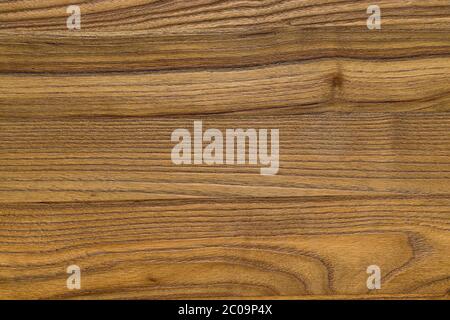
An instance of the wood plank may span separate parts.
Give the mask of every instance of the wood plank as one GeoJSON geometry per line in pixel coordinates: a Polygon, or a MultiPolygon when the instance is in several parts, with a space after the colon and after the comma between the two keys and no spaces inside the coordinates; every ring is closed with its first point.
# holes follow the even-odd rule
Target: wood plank
{"type": "Polygon", "coordinates": [[[430,194],[449,195],[450,177],[450,117],[448,113],[431,113],[335,114],[302,115],[286,117],[224,117],[204,117],[203,129],[216,128],[223,131],[227,128],[280,129],[280,170],[275,176],[260,176],[260,165],[174,165],[171,160],[171,152],[176,143],[171,141],[171,134],[175,129],[186,128],[193,134],[193,119],[100,118],[57,120],[2,120],[0,136],[0,202],[9,202],[167,199],[193,197],[245,197],[333,195],[412,194],[425,195],[430,194]]]}
{"type": "MultiPolygon", "coordinates": [[[[194,0],[188,1],[125,0],[121,1],[86,1],[81,4],[83,17],[82,23],[85,30],[96,32],[151,31],[167,33],[192,33],[215,29],[242,29],[292,25],[307,28],[326,28],[338,26],[351,26],[366,27],[367,7],[374,3],[367,1],[332,0],[286,0],[236,1],[194,0]]],[[[61,0],[29,1],[8,1],[0,3],[0,29],[17,32],[33,30],[39,32],[64,32],[67,18],[66,7],[74,3],[71,1],[61,0]]],[[[425,4],[422,0],[377,0],[376,4],[383,8],[384,28],[414,30],[450,30],[450,7],[447,0],[427,0],[425,4]]]]}
{"type": "MultiPolygon", "coordinates": [[[[12,36],[10,32],[0,31],[0,73],[41,74],[79,74],[147,72],[153,74],[160,71],[180,72],[185,71],[213,71],[234,70],[238,68],[262,68],[285,64],[292,65],[320,60],[351,60],[358,63],[422,59],[427,58],[448,58],[450,51],[450,40],[447,32],[422,30],[376,31],[352,27],[341,27],[328,30],[310,30],[298,27],[291,26],[256,30],[250,29],[242,31],[206,31],[200,34],[108,33],[67,32],[59,35],[50,34],[16,33],[12,36]]],[[[448,61],[442,63],[443,67],[448,65],[448,61]]]]}
{"type": "Polygon", "coordinates": [[[208,199],[175,200],[44,203],[29,204],[21,203],[2,205],[0,219],[0,285],[9,298],[159,298],[212,298],[216,297],[291,298],[448,298],[450,265],[448,264],[450,215],[450,197],[423,196],[357,197],[334,196],[330,197],[278,197],[234,199],[208,199]],[[366,268],[373,264],[379,265],[383,273],[383,289],[369,292],[366,286],[366,268]],[[82,290],[68,291],[65,286],[67,265],[78,264],[82,269],[82,290]]]}
{"type": "Polygon", "coordinates": [[[450,98],[450,57],[391,61],[359,61],[343,59],[330,59],[307,61],[303,63],[234,70],[143,73],[75,75],[44,75],[14,74],[0,75],[0,117],[13,118],[42,118],[76,116],[148,116],[253,113],[273,115],[334,111],[353,112],[448,111],[450,98]]]}

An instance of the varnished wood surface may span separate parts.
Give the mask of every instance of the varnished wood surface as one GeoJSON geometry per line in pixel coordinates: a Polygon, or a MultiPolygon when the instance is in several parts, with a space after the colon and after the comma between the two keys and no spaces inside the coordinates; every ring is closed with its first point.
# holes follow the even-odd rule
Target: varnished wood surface
{"type": "Polygon", "coordinates": [[[450,8],[448,1],[376,1],[382,10],[383,30],[369,31],[366,27],[368,1],[275,0],[267,1],[152,1],[148,0],[88,1],[79,4],[82,10],[82,31],[66,30],[66,7],[72,3],[64,0],[24,1],[0,2],[0,299],[107,299],[228,298],[317,299],[448,299],[450,284],[450,8]],[[171,132],[179,127],[191,130],[194,120],[202,120],[204,128],[275,128],[280,130],[280,170],[276,176],[260,176],[260,166],[202,165],[175,166],[171,161],[171,132]],[[366,288],[367,266],[375,264],[382,268],[382,289],[370,291],[366,288]],[[82,269],[82,290],[66,289],[66,267],[75,264],[82,269]]]}
{"type": "Polygon", "coordinates": [[[150,119],[146,118],[42,120],[2,120],[2,151],[1,202],[24,202],[171,199],[206,197],[212,198],[257,197],[279,196],[368,195],[391,194],[450,195],[448,185],[450,174],[449,136],[450,120],[445,113],[359,114],[335,114],[301,115],[293,117],[222,117],[212,116],[203,119],[204,128],[240,128],[250,124],[255,128],[278,128],[280,132],[280,171],[275,176],[260,176],[260,166],[214,165],[192,165],[174,166],[171,161],[171,149],[176,144],[170,141],[171,132],[178,128],[192,129],[194,119],[150,119]]]}
{"type": "MultiPolygon", "coordinates": [[[[162,33],[203,33],[207,30],[247,30],[248,28],[298,26],[305,28],[333,28],[337,26],[345,26],[366,27],[367,7],[375,3],[369,1],[353,0],[249,0],[245,1],[231,0],[193,0],[189,1],[133,0],[111,1],[88,1],[74,2],[69,0],[21,1],[9,0],[0,3],[0,28],[10,31],[30,32],[64,31],[67,16],[66,7],[72,4],[80,4],[84,15],[83,24],[86,31],[101,32],[143,32],[154,31],[162,33]]],[[[383,9],[384,27],[411,30],[429,30],[446,31],[450,30],[450,9],[446,0],[411,0],[406,3],[402,0],[380,0],[375,2],[383,9]]]]}
{"type": "Polygon", "coordinates": [[[448,208],[450,204],[448,196],[335,196],[331,197],[254,197],[235,199],[209,199],[88,202],[16,203],[3,205],[2,222],[2,288],[16,298],[30,297],[30,293],[49,298],[157,298],[232,297],[250,296],[254,297],[328,295],[369,295],[366,285],[366,266],[377,262],[385,272],[383,287],[380,296],[388,295],[398,297],[400,293],[425,298],[429,296],[444,297],[449,284],[448,271],[449,227],[448,208]],[[81,291],[68,291],[64,286],[66,277],[65,266],[74,261],[84,270],[81,291]]]}

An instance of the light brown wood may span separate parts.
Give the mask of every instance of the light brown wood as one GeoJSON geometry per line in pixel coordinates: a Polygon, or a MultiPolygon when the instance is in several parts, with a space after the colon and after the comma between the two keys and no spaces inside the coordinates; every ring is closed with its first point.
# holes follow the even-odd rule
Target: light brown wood
{"type": "Polygon", "coordinates": [[[171,150],[176,143],[170,141],[172,131],[178,128],[186,128],[193,132],[193,119],[151,119],[141,118],[119,119],[18,120],[1,120],[2,159],[1,191],[0,202],[87,201],[204,198],[266,197],[271,196],[377,195],[386,194],[449,195],[450,163],[450,137],[447,133],[450,128],[450,118],[446,113],[374,114],[325,114],[299,115],[294,118],[288,117],[253,116],[251,120],[247,118],[209,116],[203,119],[203,128],[244,128],[250,124],[255,128],[278,128],[280,132],[280,170],[276,176],[260,176],[260,165],[187,165],[175,166],[171,160],[171,150]]]}
{"type": "Polygon", "coordinates": [[[0,299],[166,299],[170,298],[325,299],[449,299],[450,277],[450,8],[448,1],[376,1],[382,9],[383,30],[369,31],[366,26],[367,1],[294,0],[246,1],[153,1],[149,0],[91,1],[82,2],[82,31],[66,30],[66,8],[72,1],[58,0],[34,1],[1,1],[0,6],[0,299]],[[260,165],[173,165],[171,134],[177,127],[191,130],[195,120],[202,120],[204,128],[280,129],[280,170],[276,176],[260,176],[260,165]],[[74,264],[82,268],[82,290],[67,290],[67,267],[74,264]],[[382,269],[382,289],[368,291],[366,267],[375,264],[382,269]]]}
{"type": "Polygon", "coordinates": [[[409,297],[447,296],[449,281],[448,251],[450,247],[448,209],[450,203],[448,197],[398,196],[381,197],[369,196],[335,197],[288,197],[224,199],[171,200],[104,202],[23,203],[3,205],[1,247],[2,268],[0,273],[2,290],[9,292],[8,297],[26,298],[32,295],[42,298],[119,298],[268,297],[281,297],[325,295],[353,298],[369,294],[366,285],[366,267],[377,263],[384,271],[383,288],[378,296],[409,297]],[[83,269],[82,291],[70,291],[65,288],[65,268],[74,262],[83,269]]]}
{"type": "MultiPolygon", "coordinates": [[[[374,3],[369,1],[339,0],[289,0],[227,1],[205,0],[178,1],[140,0],[125,0],[121,1],[85,1],[81,2],[83,17],[83,28],[89,32],[145,32],[152,31],[162,33],[203,33],[210,30],[244,30],[267,27],[299,26],[303,28],[333,28],[337,26],[351,26],[366,29],[367,7],[374,3]]],[[[65,32],[67,15],[66,6],[78,3],[68,0],[56,0],[34,1],[5,1],[0,4],[0,25],[1,29],[19,32],[65,32]]],[[[377,0],[376,4],[383,9],[383,25],[385,29],[424,30],[450,31],[450,9],[446,0],[411,0],[406,3],[402,0],[377,0]]]]}
{"type": "MultiPolygon", "coordinates": [[[[415,114],[329,115],[299,115],[295,119],[283,118],[253,117],[251,123],[256,127],[281,129],[281,167],[278,176],[261,177],[257,167],[215,166],[174,166],[170,161],[171,142],[167,139],[174,128],[189,128],[193,124],[187,119],[144,119],[14,120],[2,121],[1,189],[2,286],[15,298],[30,297],[30,292],[42,298],[86,297],[93,298],[181,298],[227,296],[261,296],[350,295],[367,294],[365,268],[372,264],[379,264],[386,274],[382,294],[446,295],[448,286],[449,218],[449,135],[450,119],[444,114],[415,114]],[[65,274],[64,265],[79,264],[84,270],[83,282],[88,287],[78,292],[68,292],[64,285],[65,274]]],[[[247,118],[204,118],[204,126],[220,128],[248,124],[247,118]]]]}
{"type": "Polygon", "coordinates": [[[52,75],[12,74],[0,75],[2,100],[0,106],[1,114],[9,118],[80,116],[147,116],[225,114],[292,114],[329,111],[373,112],[428,111],[448,111],[450,98],[450,58],[415,58],[405,61],[359,61],[334,59],[314,60],[296,64],[268,66],[260,68],[208,71],[153,72],[117,74],[104,73],[84,75],[52,75]]]}

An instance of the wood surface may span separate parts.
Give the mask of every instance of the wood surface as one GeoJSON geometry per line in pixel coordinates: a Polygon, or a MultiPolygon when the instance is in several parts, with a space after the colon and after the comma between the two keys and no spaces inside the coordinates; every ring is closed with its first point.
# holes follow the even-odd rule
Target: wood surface
{"type": "Polygon", "coordinates": [[[257,1],[211,0],[171,1],[152,0],[90,1],[47,0],[0,1],[0,299],[174,299],[179,298],[324,299],[449,299],[450,281],[450,2],[442,0],[421,1],[263,0],[257,1]],[[174,165],[171,161],[171,132],[178,128],[191,129],[196,120],[202,120],[204,128],[276,128],[280,130],[280,171],[274,176],[261,176],[258,165],[174,165]],[[82,30],[66,30],[67,5],[80,4],[82,12],[82,30]],[[368,30],[366,8],[373,3],[382,8],[382,30],[368,30]],[[375,264],[382,269],[382,289],[368,291],[366,267],[375,264]],[[79,265],[82,273],[82,290],[67,290],[67,266],[79,265]]]}

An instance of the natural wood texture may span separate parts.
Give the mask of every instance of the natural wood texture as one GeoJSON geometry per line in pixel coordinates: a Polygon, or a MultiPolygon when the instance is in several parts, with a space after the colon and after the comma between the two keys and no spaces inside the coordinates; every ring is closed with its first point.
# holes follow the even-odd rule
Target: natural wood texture
{"type": "Polygon", "coordinates": [[[91,202],[27,204],[8,204],[3,207],[0,256],[2,260],[0,275],[2,288],[17,298],[29,297],[31,292],[45,298],[67,298],[74,297],[97,298],[176,298],[230,296],[258,296],[346,295],[369,294],[365,284],[367,266],[374,263],[380,265],[385,273],[383,294],[445,295],[450,283],[448,257],[450,242],[448,235],[450,200],[446,197],[343,197],[305,197],[220,199],[91,202]],[[84,270],[83,291],[69,292],[64,286],[66,264],[75,262],[84,270]]]}
{"type": "Polygon", "coordinates": [[[7,117],[28,117],[97,116],[101,115],[128,116],[242,113],[291,114],[331,111],[449,111],[450,102],[450,57],[440,58],[417,58],[404,61],[390,61],[330,59],[309,60],[304,63],[222,71],[159,72],[114,74],[104,73],[88,75],[52,75],[12,74],[0,75],[0,113],[7,117]]]}
{"type": "MultiPolygon", "coordinates": [[[[383,294],[407,294],[445,296],[448,290],[450,267],[448,262],[450,210],[449,194],[450,178],[450,117],[446,114],[414,114],[330,115],[302,115],[292,119],[280,117],[273,119],[253,117],[251,123],[257,128],[279,127],[281,134],[281,169],[277,176],[261,177],[257,168],[224,166],[173,166],[170,161],[170,132],[176,128],[191,128],[191,120],[167,119],[86,119],[55,121],[2,121],[1,178],[1,262],[0,282],[14,298],[29,297],[29,291],[41,298],[87,297],[92,298],[171,298],[233,296],[286,296],[365,294],[365,268],[371,264],[380,264],[385,274],[383,294]],[[79,292],[68,292],[64,285],[64,266],[73,263],[83,266],[86,288],[79,292]]],[[[221,118],[204,118],[204,126],[220,128],[248,124],[248,118],[221,118]]]]}
{"type": "MultiPolygon", "coordinates": [[[[241,29],[284,26],[300,26],[304,28],[323,28],[341,26],[352,26],[366,28],[367,8],[374,1],[336,0],[193,0],[189,1],[175,0],[164,1],[158,0],[87,1],[56,0],[36,1],[27,0],[23,1],[3,1],[0,5],[0,29],[29,32],[65,31],[66,7],[72,4],[82,5],[83,25],[86,31],[101,32],[141,32],[154,31],[164,33],[202,33],[206,30],[228,29],[241,29]]],[[[383,8],[384,28],[419,30],[450,30],[450,8],[447,0],[411,0],[406,2],[402,0],[377,0],[376,4],[383,8]]]]}
{"type": "Polygon", "coordinates": [[[62,0],[0,2],[0,299],[17,298],[240,298],[345,299],[400,298],[449,299],[450,278],[450,5],[448,1],[376,1],[382,9],[383,30],[369,31],[366,27],[368,1],[315,0],[221,1],[206,0],[178,1],[135,0],[82,2],[82,31],[74,32],[66,30],[66,7],[75,2],[62,0]],[[203,128],[276,128],[280,130],[280,172],[274,176],[260,176],[260,166],[194,165],[175,166],[171,161],[171,132],[179,127],[191,130],[194,120],[203,120],[203,128]],[[82,290],[72,292],[66,288],[66,267],[74,263],[82,268],[82,290]],[[368,291],[366,268],[374,263],[382,268],[382,290],[368,291]]]}
{"type": "Polygon", "coordinates": [[[203,128],[244,128],[250,124],[254,128],[278,128],[280,132],[280,172],[274,176],[260,176],[260,166],[214,165],[191,165],[175,166],[171,161],[171,151],[175,143],[170,141],[172,131],[178,128],[188,128],[192,133],[193,119],[151,119],[141,118],[115,119],[23,120],[0,120],[2,145],[1,152],[0,202],[122,200],[167,199],[201,197],[219,198],[246,197],[291,196],[357,195],[389,194],[450,195],[450,116],[446,113],[378,114],[336,114],[299,115],[295,117],[224,117],[211,116],[203,118],[203,128]]]}

